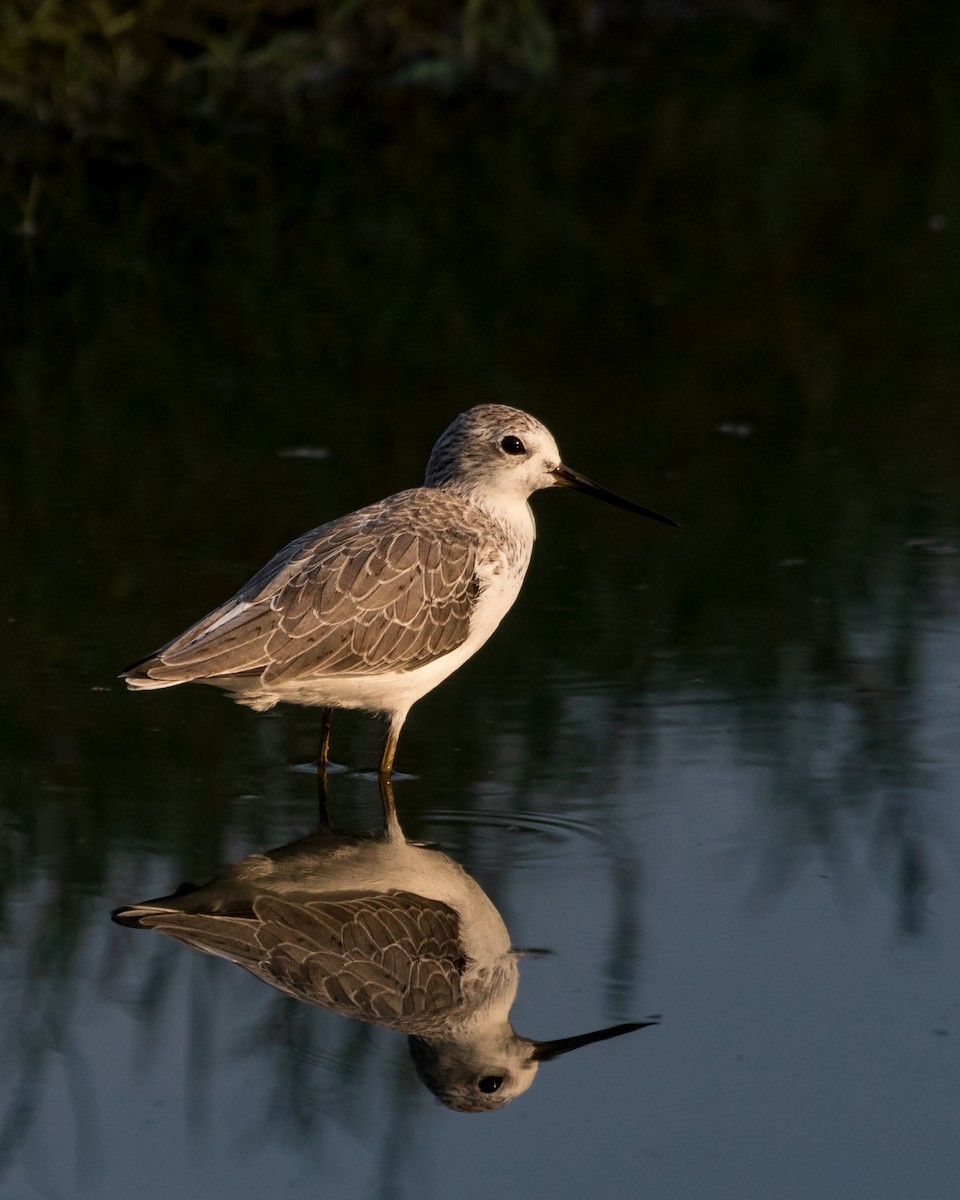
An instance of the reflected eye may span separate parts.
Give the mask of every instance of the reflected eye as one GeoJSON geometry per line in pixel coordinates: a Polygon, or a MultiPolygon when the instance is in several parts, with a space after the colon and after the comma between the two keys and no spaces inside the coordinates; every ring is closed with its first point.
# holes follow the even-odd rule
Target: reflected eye
{"type": "Polygon", "coordinates": [[[525,454],[526,449],[522,441],[516,436],[511,435],[503,438],[500,443],[501,448],[508,454],[513,455],[525,454]]]}
{"type": "Polygon", "coordinates": [[[479,1091],[489,1094],[493,1093],[499,1090],[503,1082],[503,1077],[497,1076],[488,1076],[480,1078],[478,1082],[479,1091]]]}

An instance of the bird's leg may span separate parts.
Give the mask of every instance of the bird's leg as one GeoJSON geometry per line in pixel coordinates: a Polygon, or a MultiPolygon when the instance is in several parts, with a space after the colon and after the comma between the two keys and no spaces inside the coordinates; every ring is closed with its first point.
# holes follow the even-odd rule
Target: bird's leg
{"type": "Polygon", "coordinates": [[[389,720],[389,726],[380,762],[378,773],[380,778],[389,780],[391,774],[400,732],[406,716],[406,711],[398,713],[391,713],[389,720]]]}
{"type": "Polygon", "coordinates": [[[329,750],[332,715],[332,708],[326,707],[321,710],[321,722],[319,751],[316,765],[318,774],[325,776],[329,758],[329,750]]]}
{"type": "Polygon", "coordinates": [[[398,742],[398,735],[391,725],[386,738],[378,770],[378,774],[381,780],[389,781],[392,770],[392,766],[398,742]]]}

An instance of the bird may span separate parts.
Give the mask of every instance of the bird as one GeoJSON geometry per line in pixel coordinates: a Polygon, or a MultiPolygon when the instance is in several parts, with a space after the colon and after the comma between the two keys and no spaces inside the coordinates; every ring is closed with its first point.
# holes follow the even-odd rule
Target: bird
{"type": "Polygon", "coordinates": [[[185,945],[236,964],[296,1000],[404,1033],[417,1075],[441,1102],[457,1111],[480,1112],[502,1107],[531,1087],[540,1064],[572,1050],[656,1024],[657,1016],[547,1042],[516,1034],[508,1018],[519,986],[518,955],[500,914],[489,897],[460,865],[437,848],[406,841],[400,828],[390,780],[380,780],[385,817],[382,835],[338,833],[326,821],[311,835],[265,853],[248,855],[199,888],[183,884],[174,894],[114,909],[112,920],[128,928],[153,929],[185,945]]]}
{"type": "Polygon", "coordinates": [[[284,547],[232,597],[154,653],[128,666],[120,676],[131,690],[142,691],[198,682],[220,687],[240,703],[261,712],[283,701],[322,709],[318,771],[325,771],[329,756],[332,709],[357,709],[387,717],[387,730],[377,775],[390,778],[401,730],[411,706],[466,662],[489,638],[517,598],[531,558],[536,528],[528,499],[536,490],[568,487],[669,526],[675,521],[604,488],[563,463],[554,437],[540,421],[522,410],[498,404],[480,404],[458,415],[433,446],[422,487],[408,489],[307,532],[284,547]]]}

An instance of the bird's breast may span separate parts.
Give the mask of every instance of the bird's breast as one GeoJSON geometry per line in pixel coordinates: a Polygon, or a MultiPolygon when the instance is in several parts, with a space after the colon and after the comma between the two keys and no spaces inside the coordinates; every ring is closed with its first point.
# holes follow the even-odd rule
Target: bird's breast
{"type": "Polygon", "coordinates": [[[488,542],[476,563],[476,577],[479,587],[470,622],[470,641],[475,645],[481,644],[495,629],[516,600],[530,562],[534,538],[533,520],[531,513],[527,521],[497,522],[497,535],[488,542]]]}

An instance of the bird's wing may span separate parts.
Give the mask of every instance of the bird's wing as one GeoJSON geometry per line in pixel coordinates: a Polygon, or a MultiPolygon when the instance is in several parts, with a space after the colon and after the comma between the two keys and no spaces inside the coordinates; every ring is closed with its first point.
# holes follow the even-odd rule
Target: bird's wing
{"type": "Polygon", "coordinates": [[[482,532],[474,513],[465,521],[465,503],[435,489],[413,489],[303,535],[280,552],[233,598],[148,659],[127,670],[127,676],[174,682],[228,675],[257,675],[265,685],[330,673],[363,675],[414,669],[452,651],[466,639],[479,584],[476,571],[482,532]]]}
{"type": "Polygon", "coordinates": [[[443,903],[405,892],[344,893],[336,898],[299,903],[264,894],[254,900],[252,917],[221,916],[136,907],[137,925],[157,929],[175,940],[239,964],[288,995],[356,1018],[409,1030],[418,1020],[450,1014],[461,1002],[460,977],[466,965],[457,913],[443,903]]]}

